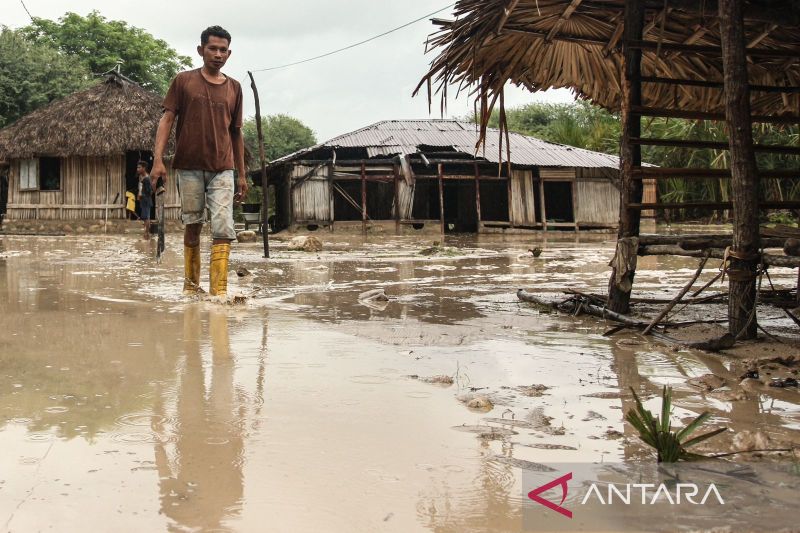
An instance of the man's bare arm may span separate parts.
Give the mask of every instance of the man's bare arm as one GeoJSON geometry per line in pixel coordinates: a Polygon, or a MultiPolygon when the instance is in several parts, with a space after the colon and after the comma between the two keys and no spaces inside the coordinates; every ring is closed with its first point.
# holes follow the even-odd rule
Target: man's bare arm
{"type": "Polygon", "coordinates": [[[156,179],[162,177],[166,183],[167,177],[166,167],[163,162],[163,154],[167,144],[176,116],[174,112],[169,110],[165,110],[159,122],[156,137],[154,151],[154,160],[153,167],[150,174],[152,178],[156,179]]]}
{"type": "Polygon", "coordinates": [[[236,200],[243,201],[246,196],[248,188],[247,181],[247,169],[245,164],[244,151],[244,141],[242,132],[240,128],[232,128],[231,133],[232,143],[235,166],[238,173],[237,188],[237,193],[236,200]]]}

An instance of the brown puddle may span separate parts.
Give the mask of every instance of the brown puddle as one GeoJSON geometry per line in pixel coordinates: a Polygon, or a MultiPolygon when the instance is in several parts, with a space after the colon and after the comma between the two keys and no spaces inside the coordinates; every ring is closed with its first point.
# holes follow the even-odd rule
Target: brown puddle
{"type": "MultiPolygon", "coordinates": [[[[761,430],[777,445],[796,442],[800,436],[798,390],[754,389],[742,400],[726,400],[688,385],[687,380],[710,372],[734,380],[734,359],[663,346],[624,332],[607,339],[597,321],[544,314],[515,299],[519,286],[557,292],[566,287],[601,292],[607,281],[609,242],[546,241],[541,258],[525,257],[530,238],[461,238],[446,241],[457,252],[439,256],[418,256],[430,243],[403,237],[322,236],[327,249],[317,254],[287,251],[284,243],[274,242],[274,258],[265,263],[256,245],[234,247],[230,291],[250,297],[239,306],[192,300],[180,296],[180,239],[170,234],[164,264],[152,260],[153,245],[128,237],[0,238],[0,455],[0,521],[6,530],[103,530],[116,523],[121,530],[244,530],[305,531],[521,531],[522,470],[539,463],[653,461],[622,418],[632,404],[629,386],[644,394],[655,411],[662,384],[675,386],[675,420],[711,410],[714,426],[726,425],[734,431],[708,442],[701,451],[727,451],[735,432],[761,430]],[[391,300],[377,306],[359,300],[360,293],[382,287],[391,300]],[[469,408],[469,399],[480,396],[492,407],[469,408]],[[242,265],[252,273],[240,279],[232,272],[242,265]]],[[[643,293],[672,295],[694,272],[693,262],[649,257],[641,259],[636,285],[643,293]]],[[[792,286],[792,271],[771,272],[775,284],[792,286]]],[[[778,318],[767,323],[786,327],[778,318]]]]}

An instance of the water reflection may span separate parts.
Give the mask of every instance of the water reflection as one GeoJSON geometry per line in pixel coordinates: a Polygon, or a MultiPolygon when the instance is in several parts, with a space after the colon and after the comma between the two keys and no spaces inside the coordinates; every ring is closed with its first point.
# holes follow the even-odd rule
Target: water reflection
{"type": "MultiPolygon", "coordinates": [[[[167,445],[159,443],[155,447],[155,460],[159,477],[160,511],[174,522],[174,526],[196,530],[217,529],[240,514],[243,492],[244,436],[244,402],[234,387],[235,358],[231,355],[228,327],[228,317],[223,310],[211,310],[203,314],[197,305],[189,305],[184,311],[184,354],[177,386],[173,443],[167,445]],[[209,346],[204,350],[203,343],[203,316],[207,315],[209,346]]],[[[156,408],[163,415],[171,398],[161,398],[156,408]]]]}

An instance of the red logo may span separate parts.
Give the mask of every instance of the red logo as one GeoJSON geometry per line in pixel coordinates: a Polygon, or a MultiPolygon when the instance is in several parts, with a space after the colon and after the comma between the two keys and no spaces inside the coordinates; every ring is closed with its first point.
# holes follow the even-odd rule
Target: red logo
{"type": "Polygon", "coordinates": [[[571,519],[573,515],[571,511],[561,506],[567,497],[568,489],[567,482],[572,479],[572,474],[571,472],[533,490],[528,493],[528,497],[534,501],[571,519]],[[562,498],[558,505],[539,496],[540,494],[560,485],[562,489],[562,498]]]}

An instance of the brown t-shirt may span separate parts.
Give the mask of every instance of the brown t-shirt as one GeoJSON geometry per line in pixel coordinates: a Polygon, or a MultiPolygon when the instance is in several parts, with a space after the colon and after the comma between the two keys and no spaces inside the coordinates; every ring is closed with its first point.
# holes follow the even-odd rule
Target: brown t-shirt
{"type": "Polygon", "coordinates": [[[242,127],[242,91],[239,82],[229,77],[222,84],[213,84],[205,79],[199,69],[179,73],[172,82],[163,103],[164,109],[173,111],[177,116],[175,157],[171,167],[178,169],[193,170],[221,171],[235,168],[232,144],[231,131],[242,127]]]}

